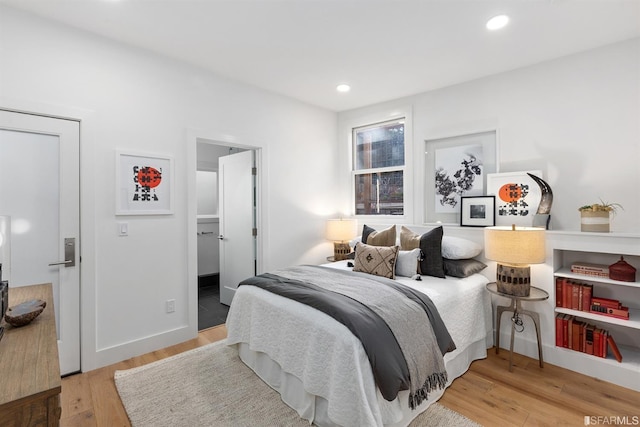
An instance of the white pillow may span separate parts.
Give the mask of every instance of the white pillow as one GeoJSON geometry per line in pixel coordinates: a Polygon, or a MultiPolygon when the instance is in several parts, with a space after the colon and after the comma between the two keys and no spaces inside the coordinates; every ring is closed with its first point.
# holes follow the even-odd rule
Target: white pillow
{"type": "Polygon", "coordinates": [[[396,262],[396,270],[395,272],[397,276],[411,277],[417,274],[418,261],[421,252],[420,248],[416,248],[409,251],[399,251],[398,256],[396,262]]]}
{"type": "Polygon", "coordinates": [[[473,258],[479,255],[483,249],[481,245],[467,239],[449,236],[443,236],[441,248],[442,257],[456,260],[473,258]]]}

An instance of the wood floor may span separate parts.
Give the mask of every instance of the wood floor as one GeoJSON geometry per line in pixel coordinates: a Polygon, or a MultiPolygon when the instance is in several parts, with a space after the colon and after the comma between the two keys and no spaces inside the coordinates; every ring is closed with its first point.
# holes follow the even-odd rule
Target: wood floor
{"type": "MultiPolygon", "coordinates": [[[[497,356],[493,350],[488,350],[489,358],[473,362],[469,371],[454,381],[439,402],[452,409],[485,426],[585,426],[584,416],[629,417],[627,425],[640,425],[640,393],[636,392],[547,364],[541,369],[537,360],[515,355],[513,372],[508,372],[508,351],[502,351],[497,356]]],[[[61,400],[62,408],[61,427],[87,426],[113,427],[130,425],[114,385],[113,376],[115,370],[132,368],[225,338],[227,329],[223,325],[200,332],[196,339],[96,370],[63,378],[61,400]]],[[[624,425],[619,422],[615,424],[608,419],[593,419],[604,425],[624,425]]]]}

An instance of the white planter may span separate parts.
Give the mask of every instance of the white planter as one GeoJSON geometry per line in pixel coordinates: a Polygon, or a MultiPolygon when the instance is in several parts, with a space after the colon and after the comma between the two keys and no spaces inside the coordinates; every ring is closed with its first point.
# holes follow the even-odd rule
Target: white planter
{"type": "Polygon", "coordinates": [[[581,231],[586,232],[610,232],[610,211],[581,211],[581,231]]]}

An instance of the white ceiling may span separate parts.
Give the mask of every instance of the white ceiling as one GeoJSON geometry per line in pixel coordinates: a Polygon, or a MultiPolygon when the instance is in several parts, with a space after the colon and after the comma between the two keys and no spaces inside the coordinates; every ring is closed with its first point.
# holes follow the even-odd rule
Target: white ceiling
{"type": "Polygon", "coordinates": [[[640,36],[640,0],[246,0],[0,0],[4,4],[208,69],[217,74],[334,111],[342,111],[450,85],[564,56],[596,47],[640,36]],[[486,19],[501,13],[510,15],[510,24],[500,32],[490,32],[484,28],[486,19]],[[352,91],[345,94],[335,92],[338,83],[349,83],[352,91]]]}

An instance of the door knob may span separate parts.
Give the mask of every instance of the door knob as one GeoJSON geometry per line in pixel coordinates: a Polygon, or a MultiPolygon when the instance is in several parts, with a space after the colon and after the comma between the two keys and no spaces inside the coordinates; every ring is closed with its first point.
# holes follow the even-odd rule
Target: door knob
{"type": "Polygon", "coordinates": [[[71,266],[70,264],[74,263],[74,260],[64,260],[66,261],[62,261],[50,263],[49,262],[48,266],[65,265],[67,265],[71,266]]]}
{"type": "Polygon", "coordinates": [[[219,235],[218,238],[218,239],[222,241],[223,239],[224,241],[224,236],[223,235],[219,235]]]}
{"type": "Polygon", "coordinates": [[[64,261],[60,261],[54,262],[47,264],[50,266],[63,265],[66,267],[71,267],[75,266],[75,238],[64,238],[64,245],[65,251],[64,261]]]}

